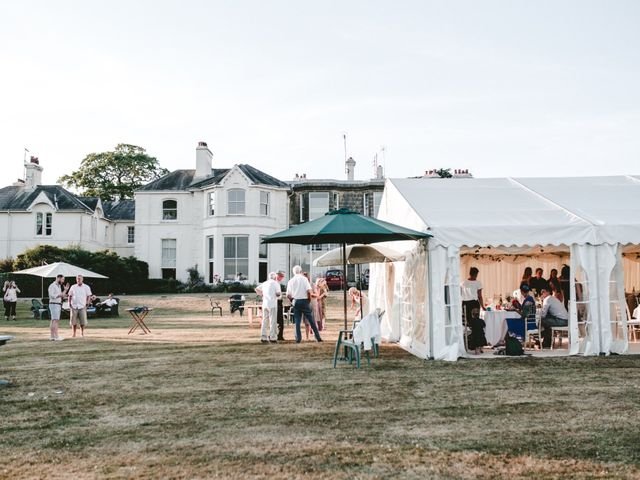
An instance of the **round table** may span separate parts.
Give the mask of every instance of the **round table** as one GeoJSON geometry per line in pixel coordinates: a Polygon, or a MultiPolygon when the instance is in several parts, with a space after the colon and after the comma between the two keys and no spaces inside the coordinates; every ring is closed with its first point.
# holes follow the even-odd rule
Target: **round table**
{"type": "Polygon", "coordinates": [[[503,310],[493,310],[491,311],[481,310],[480,317],[484,320],[486,325],[485,330],[485,336],[489,344],[495,345],[505,338],[507,331],[506,318],[521,318],[521,316],[518,312],[503,310]]]}

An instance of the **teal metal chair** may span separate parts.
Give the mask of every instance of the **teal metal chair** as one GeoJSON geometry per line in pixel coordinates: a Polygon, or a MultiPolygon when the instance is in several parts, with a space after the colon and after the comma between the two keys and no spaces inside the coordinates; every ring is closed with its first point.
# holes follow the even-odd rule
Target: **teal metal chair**
{"type": "Polygon", "coordinates": [[[49,319],[50,317],[49,309],[44,306],[40,301],[36,299],[32,299],[31,302],[32,304],[31,309],[33,314],[33,318],[41,320],[45,319],[49,319]]]}

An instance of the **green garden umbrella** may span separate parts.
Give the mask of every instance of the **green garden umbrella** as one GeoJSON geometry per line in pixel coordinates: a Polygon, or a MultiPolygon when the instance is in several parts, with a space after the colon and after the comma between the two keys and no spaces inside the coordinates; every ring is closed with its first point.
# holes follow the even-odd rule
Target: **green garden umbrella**
{"type": "MultiPolygon", "coordinates": [[[[340,209],[328,212],[322,217],[287,229],[264,238],[262,242],[267,243],[320,244],[335,243],[342,243],[342,257],[343,271],[346,279],[346,244],[368,244],[381,242],[405,240],[421,240],[432,236],[428,233],[421,232],[363,215],[347,209],[340,209]]],[[[344,314],[345,330],[347,327],[347,286],[346,281],[343,284],[344,314]]]]}

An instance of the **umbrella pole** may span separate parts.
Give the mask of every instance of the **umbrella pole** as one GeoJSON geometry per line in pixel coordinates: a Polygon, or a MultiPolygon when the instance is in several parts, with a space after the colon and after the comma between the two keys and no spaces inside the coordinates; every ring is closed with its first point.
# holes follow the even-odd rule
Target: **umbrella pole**
{"type": "Polygon", "coordinates": [[[346,330],[348,329],[347,324],[347,285],[346,252],[346,243],[342,243],[342,248],[343,273],[343,296],[344,318],[344,329],[346,330]]]}

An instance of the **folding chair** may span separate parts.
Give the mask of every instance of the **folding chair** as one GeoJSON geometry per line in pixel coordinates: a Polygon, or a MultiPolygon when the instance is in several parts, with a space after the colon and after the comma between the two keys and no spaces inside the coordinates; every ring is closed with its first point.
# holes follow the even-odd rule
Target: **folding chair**
{"type": "Polygon", "coordinates": [[[217,309],[218,312],[221,317],[223,316],[222,308],[219,301],[215,301],[211,296],[207,295],[208,298],[210,303],[211,309],[211,314],[213,318],[214,313],[217,309]]]}

